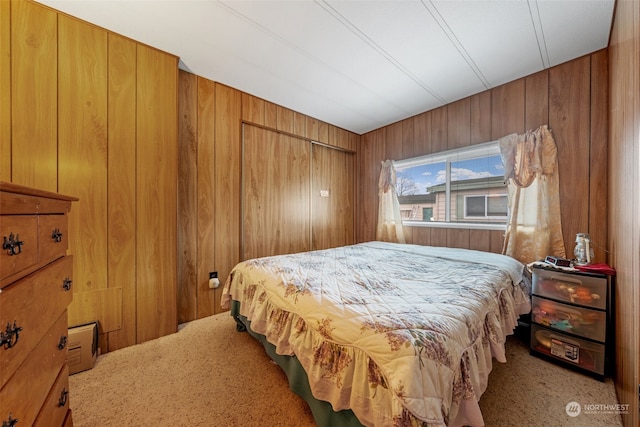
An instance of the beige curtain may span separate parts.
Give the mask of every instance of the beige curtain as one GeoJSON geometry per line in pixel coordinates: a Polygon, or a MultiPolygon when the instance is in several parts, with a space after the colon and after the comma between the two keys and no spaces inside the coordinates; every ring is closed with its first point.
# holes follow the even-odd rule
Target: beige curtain
{"type": "Polygon", "coordinates": [[[385,241],[399,243],[405,243],[405,241],[399,204],[396,191],[396,173],[391,160],[387,160],[383,162],[378,185],[379,187],[379,199],[378,220],[376,232],[376,239],[380,241],[385,241]]]}
{"type": "Polygon", "coordinates": [[[499,140],[502,159],[505,167],[505,180],[508,184],[509,216],[503,249],[503,253],[526,263],[543,259],[548,255],[566,257],[561,225],[557,152],[557,148],[551,132],[546,125],[522,135],[512,134],[499,140]]]}

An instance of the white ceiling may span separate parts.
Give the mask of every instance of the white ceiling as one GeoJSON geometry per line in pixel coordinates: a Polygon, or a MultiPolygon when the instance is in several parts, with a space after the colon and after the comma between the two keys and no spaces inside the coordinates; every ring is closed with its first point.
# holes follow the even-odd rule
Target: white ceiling
{"type": "Polygon", "coordinates": [[[615,0],[219,0],[38,0],[42,3],[115,32],[179,56],[181,68],[340,127],[360,134],[443,105],[606,47],[612,21],[615,0]]]}

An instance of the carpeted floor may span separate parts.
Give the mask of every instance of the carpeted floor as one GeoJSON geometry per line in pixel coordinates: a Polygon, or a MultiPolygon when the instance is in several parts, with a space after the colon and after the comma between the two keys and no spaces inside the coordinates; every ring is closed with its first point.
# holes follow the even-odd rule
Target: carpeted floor
{"type": "MultiPolygon", "coordinates": [[[[75,427],[92,426],[155,426],[218,426],[303,427],[316,425],[306,403],[289,389],[286,377],[279,367],[268,358],[261,345],[247,334],[235,332],[235,323],[227,312],[188,323],[177,333],[100,356],[94,369],[70,376],[70,403],[75,427]]],[[[612,382],[609,378],[604,383],[530,356],[526,344],[514,336],[507,341],[507,364],[494,363],[488,387],[480,402],[486,425],[492,427],[621,426],[620,415],[602,410],[583,411],[578,417],[568,417],[565,408],[568,403],[577,402],[581,405],[609,405],[618,403],[612,382]]]]}

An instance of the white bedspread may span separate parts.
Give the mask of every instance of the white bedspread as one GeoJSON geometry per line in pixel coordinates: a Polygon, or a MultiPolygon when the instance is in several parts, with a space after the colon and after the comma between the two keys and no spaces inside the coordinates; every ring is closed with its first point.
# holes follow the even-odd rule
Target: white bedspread
{"type": "Polygon", "coordinates": [[[330,402],[336,411],[351,408],[363,424],[381,426],[430,425],[483,425],[478,400],[486,388],[493,357],[505,362],[504,338],[514,330],[518,315],[530,311],[528,282],[523,276],[524,266],[514,259],[501,255],[467,250],[374,242],[326,250],[255,259],[240,263],[233,270],[223,289],[222,305],[227,308],[231,300],[239,300],[241,314],[248,318],[254,331],[266,336],[280,354],[297,356],[308,375],[311,388],[316,398],[330,402]]]}

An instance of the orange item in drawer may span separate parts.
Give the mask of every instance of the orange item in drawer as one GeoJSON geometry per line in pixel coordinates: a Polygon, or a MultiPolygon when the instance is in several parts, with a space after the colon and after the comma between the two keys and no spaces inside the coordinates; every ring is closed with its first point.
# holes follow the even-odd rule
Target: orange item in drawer
{"type": "Polygon", "coordinates": [[[567,332],[598,341],[604,342],[606,338],[606,312],[597,310],[568,305],[538,297],[532,295],[532,319],[535,323],[549,327],[560,331],[567,332]]]}
{"type": "Polygon", "coordinates": [[[543,296],[574,304],[606,310],[607,302],[607,280],[606,276],[596,276],[581,274],[568,274],[557,271],[536,268],[532,288],[533,295],[543,296]]]}

